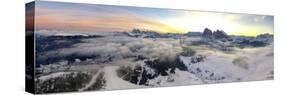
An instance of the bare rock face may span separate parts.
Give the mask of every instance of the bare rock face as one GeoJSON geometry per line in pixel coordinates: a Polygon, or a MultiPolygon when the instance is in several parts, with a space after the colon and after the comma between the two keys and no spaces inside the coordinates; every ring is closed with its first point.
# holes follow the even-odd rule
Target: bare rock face
{"type": "Polygon", "coordinates": [[[202,35],[202,38],[206,40],[210,40],[213,39],[213,35],[212,30],[211,30],[207,28],[205,28],[202,35]]]}
{"type": "Polygon", "coordinates": [[[216,39],[220,39],[229,38],[229,36],[222,30],[217,30],[213,32],[213,37],[216,39]]]}
{"type": "Polygon", "coordinates": [[[132,32],[135,33],[139,33],[142,32],[138,29],[133,29],[132,32]]]}
{"type": "Polygon", "coordinates": [[[203,33],[202,36],[203,40],[207,41],[222,40],[228,39],[229,37],[223,30],[219,30],[213,31],[207,28],[205,28],[203,33]]]}

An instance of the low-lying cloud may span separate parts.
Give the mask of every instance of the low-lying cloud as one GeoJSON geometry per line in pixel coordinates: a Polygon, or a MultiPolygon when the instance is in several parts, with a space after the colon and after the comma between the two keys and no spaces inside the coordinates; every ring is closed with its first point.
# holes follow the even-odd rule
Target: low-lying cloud
{"type": "Polygon", "coordinates": [[[180,45],[177,40],[156,40],[139,38],[121,37],[114,37],[110,36],[112,37],[95,38],[82,40],[82,43],[75,44],[73,45],[69,48],[64,48],[56,50],[46,52],[40,57],[45,59],[47,58],[62,57],[74,55],[89,56],[111,57],[112,59],[113,60],[118,59],[122,59],[130,57],[141,56],[148,58],[157,58],[161,60],[159,61],[167,61],[175,59],[180,52],[182,51],[180,45]]]}

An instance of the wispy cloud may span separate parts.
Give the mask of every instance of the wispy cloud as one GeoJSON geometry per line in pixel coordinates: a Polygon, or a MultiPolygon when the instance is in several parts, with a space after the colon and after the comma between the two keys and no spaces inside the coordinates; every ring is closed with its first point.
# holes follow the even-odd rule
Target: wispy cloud
{"type": "MultiPolygon", "coordinates": [[[[58,9],[55,10],[51,9],[45,9],[39,8],[35,11],[37,11],[36,22],[36,27],[39,29],[55,29],[64,30],[68,30],[95,31],[128,31],[134,28],[139,28],[158,31],[166,32],[170,32],[172,30],[176,31],[177,30],[169,26],[161,23],[158,21],[151,19],[146,18],[141,16],[137,14],[132,13],[125,10],[121,10],[115,9],[115,13],[109,12],[103,12],[95,11],[93,10],[92,12],[80,10],[76,10],[58,9]]],[[[99,9],[101,8],[96,8],[99,9]]]]}
{"type": "Polygon", "coordinates": [[[36,29],[43,29],[75,31],[87,31],[104,32],[111,31],[109,32],[120,31],[129,31],[134,28],[138,28],[148,30],[152,30],[167,33],[165,32],[184,33],[191,31],[201,31],[207,27],[213,29],[218,29],[223,30],[227,33],[237,35],[241,34],[245,35],[248,31],[250,35],[256,35],[262,33],[273,33],[273,17],[271,16],[260,15],[238,14],[224,13],[212,12],[190,11],[177,10],[149,8],[127,7],[116,6],[96,5],[81,4],[63,3],[54,3],[42,2],[38,3],[38,7],[36,10],[36,29]]]}

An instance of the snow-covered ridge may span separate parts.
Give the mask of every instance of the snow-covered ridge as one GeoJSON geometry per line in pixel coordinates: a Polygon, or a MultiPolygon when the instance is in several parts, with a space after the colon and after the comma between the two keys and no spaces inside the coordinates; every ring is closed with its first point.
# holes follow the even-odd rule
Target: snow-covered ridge
{"type": "Polygon", "coordinates": [[[239,46],[245,44],[231,45],[236,41],[222,39],[209,41],[197,36],[198,37],[193,37],[181,36],[184,38],[172,38],[146,36],[133,36],[124,32],[112,33],[102,33],[98,32],[94,35],[104,35],[101,37],[87,37],[90,35],[70,34],[53,34],[56,35],[65,35],[63,36],[55,36],[43,37],[39,36],[38,42],[36,66],[36,81],[39,82],[37,90],[39,93],[51,91],[77,91],[100,90],[125,89],[136,88],[166,86],[187,85],[213,83],[218,83],[242,81],[257,80],[266,80],[274,78],[273,61],[274,54],[273,47],[273,41],[270,35],[265,35],[258,38],[248,38],[240,37],[232,38],[238,41],[251,41],[255,39],[259,41],[268,41],[270,44],[258,46],[239,46]],[[226,49],[231,47],[231,50],[226,49]],[[200,42],[196,44],[193,42],[200,42]]]}

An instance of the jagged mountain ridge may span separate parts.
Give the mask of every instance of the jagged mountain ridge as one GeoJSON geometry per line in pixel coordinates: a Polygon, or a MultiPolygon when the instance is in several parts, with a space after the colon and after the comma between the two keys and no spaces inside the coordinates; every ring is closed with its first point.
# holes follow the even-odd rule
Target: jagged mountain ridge
{"type": "MultiPolygon", "coordinates": [[[[130,88],[153,87],[175,85],[185,85],[209,83],[215,83],[239,81],[244,81],[254,79],[272,79],[273,75],[270,64],[263,66],[266,63],[272,63],[270,60],[274,54],[271,52],[272,42],[270,39],[272,36],[266,34],[258,37],[248,37],[235,36],[221,37],[226,34],[222,33],[217,34],[221,36],[212,37],[212,40],[201,40],[205,37],[211,37],[210,35],[201,37],[200,39],[189,37],[185,34],[162,34],[154,32],[148,32],[137,31],[133,32],[118,32],[107,35],[100,36],[98,35],[94,36],[84,35],[75,37],[75,35],[61,36],[58,35],[48,36],[51,37],[50,41],[40,42],[40,35],[39,38],[39,45],[46,48],[37,52],[38,56],[39,56],[37,62],[42,62],[48,64],[39,64],[36,68],[36,81],[39,85],[37,89],[38,93],[49,92],[60,89],[56,91],[74,91],[120,89],[130,88]],[[239,44],[244,41],[251,41],[254,39],[264,41],[271,43],[264,46],[260,46],[256,51],[256,47],[244,47],[247,49],[233,49],[234,53],[226,53],[224,49],[230,45],[233,47],[237,47],[237,45],[232,45],[234,42],[239,44]],[[200,45],[194,45],[193,42],[198,42],[196,41],[208,43],[202,46],[200,45]],[[71,79],[79,79],[82,78],[82,79],[74,83],[71,79]],[[257,54],[248,53],[248,50],[257,52],[257,54]],[[237,58],[236,54],[242,57],[237,58]],[[258,60],[254,58],[263,59],[265,60],[258,60]],[[258,68],[259,73],[255,72],[258,68]],[[72,40],[70,38],[78,38],[72,40]],[[74,89],[70,87],[74,85],[74,89]],[[226,38],[231,40],[225,40],[226,38]],[[260,75],[258,74],[264,72],[260,75]]],[[[211,30],[212,36],[215,34],[211,30]]],[[[250,43],[244,43],[247,45],[250,43]]]]}

